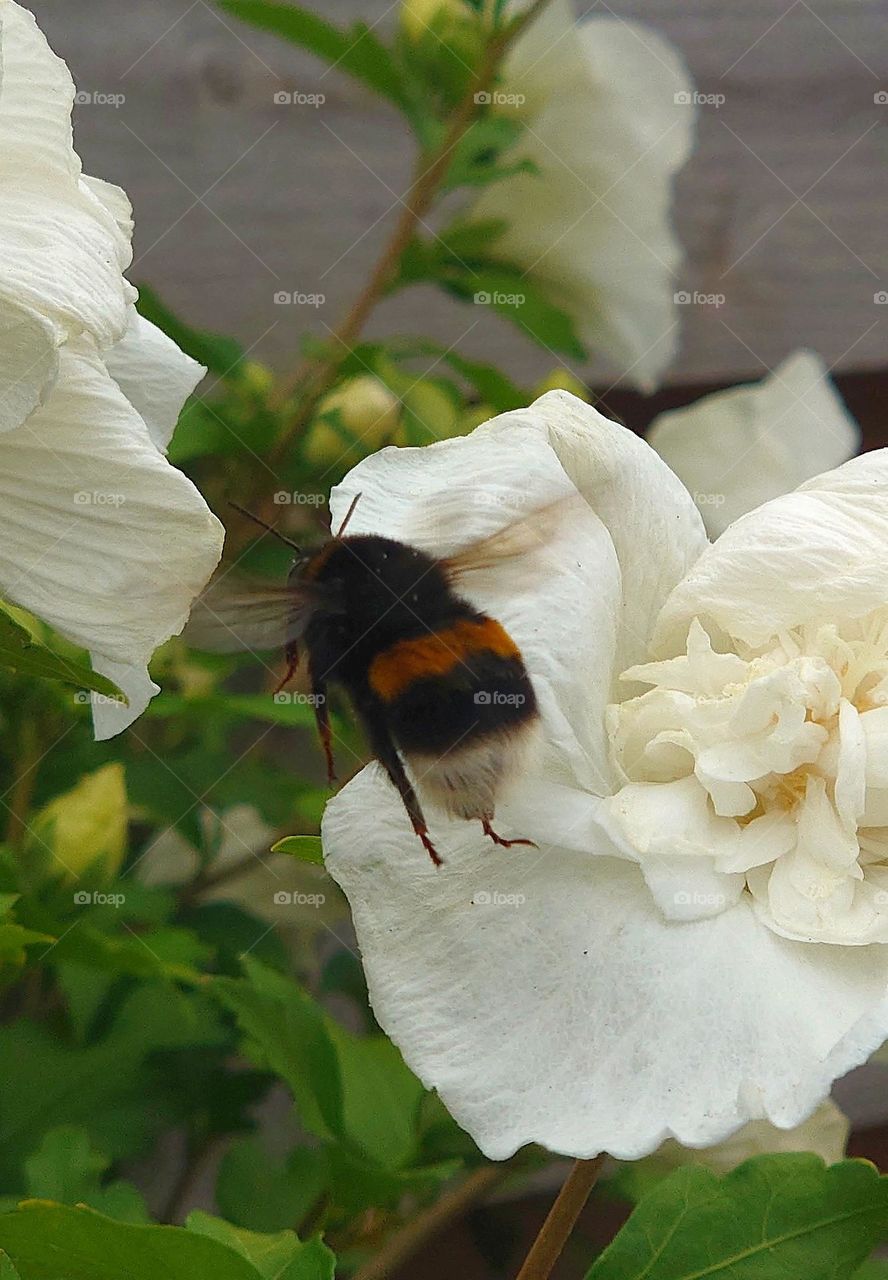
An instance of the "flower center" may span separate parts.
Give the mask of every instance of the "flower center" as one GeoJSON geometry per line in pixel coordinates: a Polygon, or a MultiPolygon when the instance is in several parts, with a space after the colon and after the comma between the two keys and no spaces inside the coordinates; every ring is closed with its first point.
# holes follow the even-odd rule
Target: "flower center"
{"type": "Polygon", "coordinates": [[[888,940],[888,607],[842,625],[811,624],[783,634],[760,650],[737,643],[733,652],[717,652],[699,619],[690,624],[685,655],[629,669],[621,678],[651,686],[648,692],[611,707],[608,722],[613,758],[625,784],[609,803],[616,830],[643,865],[692,858],[707,873],[739,878],[763,919],[779,933],[809,940],[862,943],[888,940]]]}

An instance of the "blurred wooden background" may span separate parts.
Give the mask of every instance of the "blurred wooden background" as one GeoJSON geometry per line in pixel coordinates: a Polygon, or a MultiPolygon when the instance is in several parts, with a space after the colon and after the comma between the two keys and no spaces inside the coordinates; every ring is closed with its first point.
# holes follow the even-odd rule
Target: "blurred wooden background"
{"type": "MultiPolygon", "coordinates": [[[[93,101],[76,108],[76,139],[88,170],[126,186],[137,210],[136,263],[131,277],[152,283],[176,310],[198,325],[228,330],[281,369],[292,363],[300,333],[335,324],[378,250],[409,179],[412,144],[395,112],[307,55],[240,24],[202,0],[30,0],[39,21],[87,94],[126,95],[118,107],[93,101]],[[278,289],[326,295],[321,308],[275,306],[278,289]],[[281,89],[326,95],[321,107],[276,105],[273,94],[281,89]]],[[[884,367],[888,308],[873,301],[888,284],[886,126],[888,111],[888,47],[885,0],[623,0],[618,4],[577,0],[578,11],[646,20],[681,48],[702,93],[725,95],[723,105],[700,108],[697,150],[678,185],[677,221],[689,258],[676,287],[726,295],[720,308],[680,307],[684,346],[668,380],[675,385],[725,382],[762,371],[802,344],[815,348],[839,371],[884,367]]],[[[384,306],[370,331],[420,330],[454,343],[478,315],[421,287],[384,306]]],[[[552,362],[496,317],[486,315],[471,333],[472,354],[497,358],[517,372],[544,372],[552,362]]],[[[397,5],[387,0],[318,0],[324,16],[341,21],[361,17],[386,33],[397,20],[397,5]]],[[[599,387],[610,386],[615,371],[597,365],[584,371],[599,387]]]]}

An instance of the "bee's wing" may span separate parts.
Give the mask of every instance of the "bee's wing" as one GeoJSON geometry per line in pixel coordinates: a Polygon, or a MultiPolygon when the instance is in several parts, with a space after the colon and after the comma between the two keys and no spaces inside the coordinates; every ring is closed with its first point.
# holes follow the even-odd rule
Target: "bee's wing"
{"type": "Polygon", "coordinates": [[[475,542],[443,562],[451,581],[456,581],[471,572],[490,569],[503,560],[531,553],[551,543],[565,520],[569,520],[573,512],[588,507],[580,494],[572,494],[536,509],[505,526],[492,535],[475,542]]]}
{"type": "Polygon", "coordinates": [[[196,600],[183,636],[191,647],[216,652],[259,651],[284,648],[287,643],[297,638],[304,628],[308,605],[291,586],[274,584],[225,572],[216,576],[196,600]]]}

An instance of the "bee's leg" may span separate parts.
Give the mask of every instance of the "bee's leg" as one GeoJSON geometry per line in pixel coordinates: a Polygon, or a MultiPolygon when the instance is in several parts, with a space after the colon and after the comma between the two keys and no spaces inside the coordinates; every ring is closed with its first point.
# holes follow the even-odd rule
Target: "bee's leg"
{"type": "Polygon", "coordinates": [[[311,679],[312,700],[314,708],[316,724],[326,762],[328,782],[331,786],[336,782],[335,763],[332,748],[332,735],[329,717],[329,708],[326,683],[322,680],[316,679],[312,672],[311,679]]]}
{"type": "Polygon", "coordinates": [[[289,682],[293,677],[298,669],[299,661],[299,652],[298,645],[294,640],[286,645],[284,652],[285,658],[287,665],[285,673],[283,677],[273,692],[275,694],[279,693],[289,682]]]}
{"type": "Polygon", "coordinates": [[[443,863],[428,834],[428,829],[421,806],[404,768],[399,755],[386,727],[378,722],[367,720],[367,727],[373,751],[399,793],[416,834],[435,866],[440,867],[443,863]]]}
{"type": "Polygon", "coordinates": [[[506,848],[510,848],[514,846],[526,846],[538,848],[535,842],[528,839],[514,839],[508,840],[498,835],[492,828],[489,817],[482,817],[481,820],[484,833],[498,846],[506,848]]]}

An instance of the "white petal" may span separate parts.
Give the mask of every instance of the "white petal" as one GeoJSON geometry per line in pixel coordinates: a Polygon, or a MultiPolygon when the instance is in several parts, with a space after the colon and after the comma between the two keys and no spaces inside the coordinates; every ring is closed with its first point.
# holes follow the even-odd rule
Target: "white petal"
{"type": "Polygon", "coordinates": [[[711,919],[682,924],[665,921],[654,905],[639,870],[627,863],[558,849],[496,851],[476,835],[475,824],[444,824],[434,833],[447,862],[436,872],[412,834],[398,797],[375,767],[357,776],[328,806],[323,829],[328,868],[350,898],[376,1016],[426,1084],[438,1089],[447,1107],[491,1159],[504,1159],[529,1141],[572,1156],[589,1157],[603,1150],[629,1160],[650,1153],[670,1134],[689,1147],[718,1143],[750,1119],[767,1118],[781,1127],[797,1125],[824,1099],[832,1080],[863,1060],[883,1041],[888,1025],[888,949],[820,947],[787,942],[759,923],[745,902],[711,919]]]}
{"type": "Polygon", "coordinates": [[[817,619],[835,623],[864,616],[888,600],[888,450],[879,450],[860,456],[739,518],[704,554],[667,602],[658,625],[654,646],[669,654],[681,643],[694,616],[715,621],[727,634],[758,647],[781,632],[817,619]]]}
{"type": "Polygon", "coordinates": [[[193,598],[207,581],[221,553],[222,528],[190,481],[168,464],[150,440],[146,427],[106,371],[94,348],[84,339],[62,350],[59,380],[47,404],[0,441],[0,593],[48,621],[75,642],[112,661],[145,666],[154,648],[183,627],[193,598]]]}
{"type": "Polygon", "coordinates": [[[206,369],[187,355],[158,328],[146,320],[132,307],[129,314],[129,325],[124,338],[105,353],[106,367],[130,402],[144,419],[154,443],[162,452],[166,450],[185,401],[206,374],[206,369]]]}
{"type": "Polygon", "coordinates": [[[65,64],[51,52],[31,13],[9,0],[0,9],[0,306],[0,342],[16,326],[30,321],[35,333],[29,369],[23,369],[21,359],[0,358],[0,430],[15,427],[31,409],[45,397],[55,371],[55,351],[62,342],[85,329],[92,334],[101,348],[119,339],[125,330],[127,304],[136,294],[120,274],[131,261],[130,243],[107,207],[81,178],[80,161],[73,149],[70,116],[75,88],[65,64]]]}
{"type": "Polygon", "coordinates": [[[859,428],[830,381],[824,361],[813,352],[801,351],[787,359],[764,380],[702,397],[687,407],[659,414],[646,435],[648,440],[690,490],[701,509],[710,537],[717,537],[733,521],[771,498],[794,490],[801,482],[839,465],[855,454],[861,441],[859,428]]]}
{"type": "Polygon", "coordinates": [[[108,678],[126,695],[128,701],[124,703],[103,695],[91,694],[91,700],[95,739],[102,742],[115,736],[131,725],[144,711],[153,697],[160,692],[160,687],[151,680],[145,665],[116,662],[94,653],[92,660],[93,670],[108,678]]]}
{"type": "Polygon", "coordinates": [[[520,174],[489,187],[474,206],[477,217],[506,219],[510,226],[496,245],[497,251],[531,268],[579,323],[580,330],[594,352],[603,352],[627,382],[651,390],[675,356],[679,319],[673,304],[673,275],[683,255],[670,223],[671,181],[689,154],[694,124],[693,107],[675,104],[693,88],[678,53],[649,27],[599,15],[575,27],[568,4],[553,5],[518,42],[507,66],[501,90],[522,95],[527,101],[520,109],[528,124],[513,157],[532,160],[539,173],[520,174]]]}

